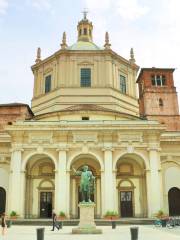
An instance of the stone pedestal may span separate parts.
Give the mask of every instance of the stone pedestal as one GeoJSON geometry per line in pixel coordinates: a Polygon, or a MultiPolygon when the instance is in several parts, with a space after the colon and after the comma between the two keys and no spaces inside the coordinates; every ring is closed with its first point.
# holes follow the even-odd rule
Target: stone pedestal
{"type": "Polygon", "coordinates": [[[89,203],[85,202],[87,203],[81,203],[78,205],[80,209],[80,219],[79,226],[77,228],[73,228],[72,231],[73,234],[101,234],[102,232],[102,230],[101,229],[97,229],[94,220],[94,212],[95,204],[93,203],[89,203]]]}

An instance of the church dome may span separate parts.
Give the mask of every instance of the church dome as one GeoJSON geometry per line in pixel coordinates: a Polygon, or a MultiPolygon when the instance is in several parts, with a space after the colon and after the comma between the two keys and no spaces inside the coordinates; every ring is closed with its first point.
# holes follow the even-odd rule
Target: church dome
{"type": "Polygon", "coordinates": [[[102,49],[92,42],[80,41],[77,42],[71,46],[67,48],[70,50],[88,50],[86,51],[91,50],[89,51],[94,50],[102,50],[102,49]]]}

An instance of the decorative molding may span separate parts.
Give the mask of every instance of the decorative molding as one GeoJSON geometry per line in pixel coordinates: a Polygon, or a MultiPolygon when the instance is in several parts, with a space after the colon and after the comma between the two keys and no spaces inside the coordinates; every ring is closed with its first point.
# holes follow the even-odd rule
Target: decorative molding
{"type": "Polygon", "coordinates": [[[43,143],[53,143],[52,133],[44,134],[43,132],[42,134],[36,133],[30,133],[29,136],[29,143],[36,143],[34,142],[43,143]]]}
{"type": "Polygon", "coordinates": [[[73,136],[73,142],[85,142],[83,143],[90,142],[96,142],[98,141],[97,134],[97,133],[92,134],[94,133],[87,134],[89,133],[74,133],[73,136]]]}
{"type": "Polygon", "coordinates": [[[141,133],[134,134],[130,133],[123,134],[119,133],[118,136],[118,142],[143,142],[143,134],[141,133]]]}

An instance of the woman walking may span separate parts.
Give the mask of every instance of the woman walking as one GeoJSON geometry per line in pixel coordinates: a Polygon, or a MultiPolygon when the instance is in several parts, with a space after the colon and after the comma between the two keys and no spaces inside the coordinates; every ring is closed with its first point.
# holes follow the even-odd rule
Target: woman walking
{"type": "Polygon", "coordinates": [[[2,235],[5,235],[6,221],[6,217],[4,212],[1,216],[1,221],[2,231],[2,235]]]}

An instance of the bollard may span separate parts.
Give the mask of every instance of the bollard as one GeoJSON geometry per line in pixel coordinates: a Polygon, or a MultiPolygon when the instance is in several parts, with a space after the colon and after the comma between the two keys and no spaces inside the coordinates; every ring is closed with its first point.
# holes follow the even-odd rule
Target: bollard
{"type": "Polygon", "coordinates": [[[112,229],[115,229],[116,227],[116,222],[114,221],[110,222],[112,223],[112,229]]]}
{"type": "Polygon", "coordinates": [[[35,229],[37,230],[37,240],[44,240],[44,230],[46,229],[42,228],[35,229]]]}
{"type": "Polygon", "coordinates": [[[161,222],[162,227],[166,227],[167,223],[167,220],[166,219],[162,219],[161,222]]]}
{"type": "Polygon", "coordinates": [[[10,228],[12,224],[12,220],[7,220],[6,224],[7,222],[7,228],[10,228]]]}
{"type": "Polygon", "coordinates": [[[131,240],[138,240],[138,227],[132,227],[130,228],[131,236],[131,240]]]}

